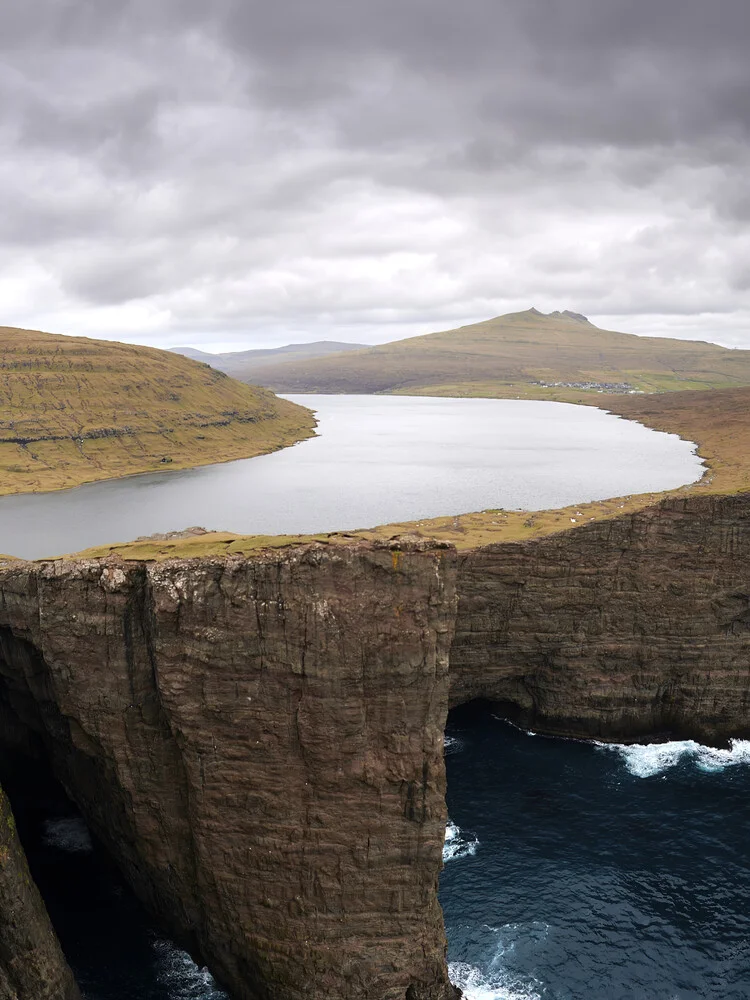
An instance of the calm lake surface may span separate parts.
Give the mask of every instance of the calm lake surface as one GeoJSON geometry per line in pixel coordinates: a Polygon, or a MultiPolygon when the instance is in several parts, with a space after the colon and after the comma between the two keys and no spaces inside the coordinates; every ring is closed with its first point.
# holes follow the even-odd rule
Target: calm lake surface
{"type": "Polygon", "coordinates": [[[704,469],[691,444],[590,407],[534,401],[408,397],[296,395],[287,397],[317,411],[319,437],[270,455],[185,471],[147,474],[46,494],[30,494],[0,499],[0,552],[30,558],[58,555],[93,546],[193,526],[251,534],[288,534],[351,529],[392,522],[495,508],[538,510],[603,498],[672,488],[699,479],[704,469]]]}
{"type": "Polygon", "coordinates": [[[491,707],[472,705],[451,714],[446,735],[449,824],[440,889],[447,930],[450,974],[469,1000],[746,1000],[750,994],[750,854],[750,741],[735,741],[731,749],[717,751],[689,741],[624,747],[536,737],[517,730],[494,715],[491,707]]]}

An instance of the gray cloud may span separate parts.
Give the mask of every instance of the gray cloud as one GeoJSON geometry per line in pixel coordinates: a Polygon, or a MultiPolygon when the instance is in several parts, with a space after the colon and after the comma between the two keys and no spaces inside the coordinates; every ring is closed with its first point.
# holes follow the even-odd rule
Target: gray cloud
{"type": "Polygon", "coordinates": [[[750,345],[749,212],[750,198],[750,9],[744,0],[658,0],[645,6],[619,0],[470,0],[458,6],[445,0],[284,0],[271,4],[235,0],[114,3],[90,0],[34,0],[0,9],[0,293],[6,322],[166,345],[257,346],[316,337],[385,340],[535,304],[542,309],[573,307],[610,326],[750,345]]]}

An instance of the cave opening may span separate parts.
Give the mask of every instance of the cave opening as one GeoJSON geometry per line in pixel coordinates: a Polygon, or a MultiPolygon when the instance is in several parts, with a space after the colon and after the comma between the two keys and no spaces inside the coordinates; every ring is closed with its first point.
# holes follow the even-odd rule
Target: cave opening
{"type": "Polygon", "coordinates": [[[39,889],[65,955],[86,1000],[224,1000],[228,995],[219,989],[206,969],[201,969],[163,933],[141,905],[52,772],[47,760],[13,751],[0,752],[0,784],[4,788],[14,811],[19,837],[26,854],[31,874],[39,889]]]}
{"type": "Polygon", "coordinates": [[[100,790],[107,778],[95,759],[76,749],[71,736],[71,722],[61,715],[52,692],[49,670],[39,649],[7,628],[0,628],[0,785],[10,802],[20,843],[60,944],[85,1000],[229,1000],[206,969],[197,965],[188,953],[180,948],[151,916],[122,875],[105,844],[93,834],[58,777],[73,767],[89,804],[96,812],[102,804],[100,790]]]}
{"type": "Polygon", "coordinates": [[[629,746],[532,734],[508,721],[507,707],[479,700],[451,710],[445,736],[448,816],[440,896],[445,918],[450,976],[468,1000],[588,1000],[667,996],[682,1000],[745,999],[750,978],[750,922],[746,902],[750,889],[746,842],[750,795],[750,743],[737,740],[727,749],[709,748],[689,740],[629,746]]]}

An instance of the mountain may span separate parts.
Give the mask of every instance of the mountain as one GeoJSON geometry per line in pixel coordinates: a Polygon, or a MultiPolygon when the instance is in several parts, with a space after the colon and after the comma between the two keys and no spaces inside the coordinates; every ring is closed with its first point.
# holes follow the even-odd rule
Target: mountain
{"type": "Polygon", "coordinates": [[[290,360],[299,362],[311,359],[345,352],[361,350],[364,345],[330,341],[319,341],[305,344],[292,344],[273,349],[256,349],[238,352],[212,354],[188,347],[171,348],[172,352],[178,353],[210,365],[215,368],[243,381],[252,382],[257,371],[266,367],[290,360]]]}
{"type": "Polygon", "coordinates": [[[544,314],[532,309],[457,328],[322,358],[267,364],[257,376],[258,382],[281,392],[359,393],[399,392],[444,395],[527,396],[545,398],[569,398],[587,392],[619,392],[717,388],[750,384],[750,351],[732,350],[704,342],[645,337],[599,329],[582,315],[568,311],[544,314]]]}
{"type": "Polygon", "coordinates": [[[267,390],[242,384],[213,369],[182,356],[151,348],[0,326],[0,494],[50,490],[139,472],[189,467],[256,455],[283,447],[313,434],[314,419],[309,410],[279,399],[267,390]]]}

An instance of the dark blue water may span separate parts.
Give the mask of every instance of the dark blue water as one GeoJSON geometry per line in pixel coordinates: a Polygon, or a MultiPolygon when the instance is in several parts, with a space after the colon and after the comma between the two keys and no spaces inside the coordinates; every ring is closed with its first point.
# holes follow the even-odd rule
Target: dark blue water
{"type": "Polygon", "coordinates": [[[527,735],[495,717],[489,707],[474,704],[452,714],[446,734],[449,828],[440,892],[447,927],[452,977],[471,1000],[742,1000],[750,998],[750,743],[738,742],[728,751],[715,751],[687,742],[651,747],[616,748],[527,735]]]}
{"type": "Polygon", "coordinates": [[[186,953],[173,944],[151,920],[101,848],[93,840],[83,820],[57,784],[42,766],[27,763],[2,779],[13,806],[19,831],[33,876],[43,896],[52,921],[85,1000],[229,1000],[228,995],[219,989],[206,969],[199,968],[186,953]]]}

